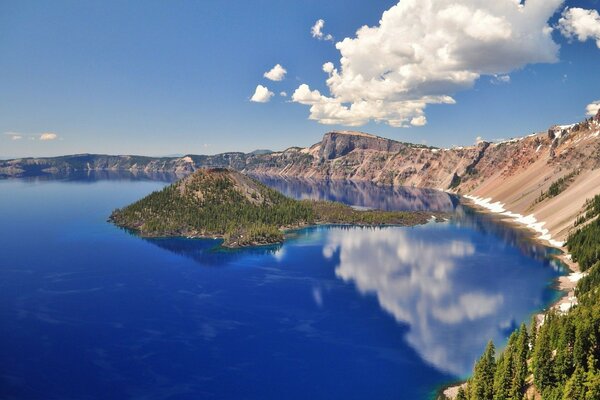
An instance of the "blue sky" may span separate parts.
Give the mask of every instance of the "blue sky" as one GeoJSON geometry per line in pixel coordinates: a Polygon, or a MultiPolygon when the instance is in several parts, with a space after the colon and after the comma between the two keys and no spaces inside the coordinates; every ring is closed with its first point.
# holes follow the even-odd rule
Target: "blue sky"
{"type": "MultiPolygon", "coordinates": [[[[370,96],[371,86],[349,90],[351,67],[342,73],[340,62],[341,52],[334,44],[346,38],[355,38],[357,29],[364,25],[378,27],[383,13],[397,5],[397,1],[372,0],[290,1],[146,1],[142,2],[20,1],[0,0],[0,157],[59,155],[80,152],[161,155],[180,153],[210,154],[228,151],[250,151],[258,148],[281,149],[295,145],[306,146],[318,141],[327,130],[355,129],[399,140],[441,146],[472,144],[478,136],[489,140],[517,136],[543,130],[553,124],[575,122],[584,119],[587,105],[600,99],[600,52],[593,17],[584,21],[587,36],[565,35],[556,27],[548,40],[560,46],[554,61],[535,62],[550,56],[538,52],[539,46],[498,34],[511,48],[502,53],[489,46],[461,52],[466,71],[475,72],[479,78],[441,83],[432,90],[437,95],[450,95],[456,104],[427,104],[425,108],[409,108],[405,122],[398,122],[393,101],[397,101],[392,78],[385,82],[384,112],[376,123],[367,111],[365,125],[348,127],[344,122],[328,125],[309,119],[311,104],[350,104],[347,99],[370,96]],[[330,61],[340,73],[337,95],[332,93],[321,66],[330,61]],[[259,83],[275,93],[267,103],[249,101],[259,83]],[[302,83],[321,93],[320,101],[292,95],[302,83]],[[288,71],[282,81],[270,81],[262,75],[278,63],[288,71]],[[312,37],[311,28],[319,18],[325,21],[323,33],[333,35],[333,42],[312,37]],[[473,53],[490,59],[483,68],[481,60],[473,61],[473,53]],[[491,76],[497,70],[504,81],[491,76]]],[[[423,44],[415,26],[398,16],[390,17],[377,48],[385,48],[385,43],[423,44]]],[[[386,71],[402,66],[399,61],[368,53],[350,59],[355,71],[364,71],[377,64],[386,71]]],[[[552,1],[558,4],[546,23],[555,28],[565,8],[582,8],[591,12],[600,9],[599,1],[552,1]]],[[[461,26],[460,12],[452,14],[452,26],[440,28],[441,37],[460,42],[464,32],[472,33],[478,26],[461,26]]],[[[430,44],[421,47],[429,64],[419,64],[417,71],[439,64],[430,44]]],[[[414,75],[403,77],[400,83],[421,94],[423,86],[414,75]]],[[[483,0],[458,0],[469,7],[484,4],[483,0]]],[[[354,53],[370,48],[357,40],[354,53]]],[[[321,122],[331,117],[324,107],[320,116],[321,122]]],[[[439,68],[424,78],[442,75],[439,68]]],[[[449,2],[429,0],[437,7],[449,2]]],[[[582,27],[574,16],[570,25],[582,27]]],[[[508,21],[511,34],[519,33],[508,21]]],[[[399,5],[406,7],[410,0],[402,0],[399,5]]]]}

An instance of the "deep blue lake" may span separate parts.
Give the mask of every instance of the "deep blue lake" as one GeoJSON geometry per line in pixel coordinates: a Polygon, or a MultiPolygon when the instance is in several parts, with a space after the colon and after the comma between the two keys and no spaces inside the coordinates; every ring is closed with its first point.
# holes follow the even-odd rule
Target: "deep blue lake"
{"type": "Polygon", "coordinates": [[[453,220],[414,227],[365,228],[321,227],[297,231],[283,246],[227,251],[217,250],[218,241],[178,239],[143,240],[105,222],[110,212],[164,186],[170,177],[152,177],[163,180],[141,179],[126,175],[114,174],[51,180],[0,180],[0,399],[429,399],[440,386],[466,375],[490,338],[501,347],[512,329],[559,296],[552,282],[563,270],[551,257],[552,250],[530,241],[527,234],[460,205],[458,200],[442,192],[339,182],[323,183],[262,178],[268,184],[296,198],[324,198],[366,207],[452,211],[453,220]]]}

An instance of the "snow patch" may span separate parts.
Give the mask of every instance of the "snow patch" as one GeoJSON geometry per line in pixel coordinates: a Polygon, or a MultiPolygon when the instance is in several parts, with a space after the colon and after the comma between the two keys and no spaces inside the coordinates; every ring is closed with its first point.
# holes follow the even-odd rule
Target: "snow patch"
{"type": "Polygon", "coordinates": [[[578,282],[581,278],[585,277],[588,274],[581,272],[574,272],[570,274],[567,277],[570,282],[574,283],[578,282]]]}
{"type": "Polygon", "coordinates": [[[577,124],[572,124],[568,125],[558,125],[558,129],[559,128],[562,130],[568,130],[574,127],[577,124]]]}
{"type": "Polygon", "coordinates": [[[550,234],[548,229],[544,228],[545,222],[543,221],[537,221],[533,214],[528,215],[526,216],[506,210],[503,203],[498,201],[493,203],[491,198],[483,198],[475,196],[465,195],[464,197],[472,201],[476,204],[493,212],[513,219],[518,223],[524,225],[528,228],[533,230],[539,234],[538,239],[545,241],[554,247],[560,248],[564,246],[564,242],[554,240],[550,234]]]}

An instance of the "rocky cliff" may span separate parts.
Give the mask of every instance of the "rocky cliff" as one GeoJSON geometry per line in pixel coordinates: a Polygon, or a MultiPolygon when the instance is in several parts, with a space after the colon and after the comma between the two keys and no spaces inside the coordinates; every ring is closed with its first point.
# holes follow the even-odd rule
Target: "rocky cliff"
{"type": "Polygon", "coordinates": [[[544,132],[496,143],[482,142],[473,146],[442,149],[400,142],[360,132],[338,131],[326,133],[322,141],[307,148],[293,147],[280,152],[262,153],[227,153],[211,156],[193,155],[159,158],[134,156],[78,155],[50,158],[30,158],[0,161],[0,176],[30,176],[78,171],[104,171],[108,170],[186,175],[202,167],[226,167],[252,174],[335,180],[369,181],[381,184],[437,188],[491,199],[502,202],[507,209],[525,215],[535,213],[537,219],[546,221],[546,226],[556,236],[564,238],[586,199],[600,193],[600,113],[596,116],[573,125],[554,126],[544,132]],[[550,196],[548,190],[556,191],[557,182],[562,178],[560,193],[550,196]]]}

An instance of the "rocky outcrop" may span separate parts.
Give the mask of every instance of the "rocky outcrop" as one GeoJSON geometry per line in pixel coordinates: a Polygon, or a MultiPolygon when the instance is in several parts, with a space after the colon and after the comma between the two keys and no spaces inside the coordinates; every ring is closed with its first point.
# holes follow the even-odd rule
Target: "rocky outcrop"
{"type": "Polygon", "coordinates": [[[320,144],[319,156],[323,159],[330,160],[344,156],[356,149],[361,150],[369,150],[385,152],[397,152],[407,147],[407,145],[403,143],[360,132],[348,131],[333,131],[325,134],[320,144]]]}

